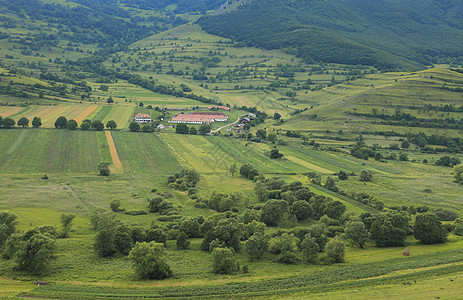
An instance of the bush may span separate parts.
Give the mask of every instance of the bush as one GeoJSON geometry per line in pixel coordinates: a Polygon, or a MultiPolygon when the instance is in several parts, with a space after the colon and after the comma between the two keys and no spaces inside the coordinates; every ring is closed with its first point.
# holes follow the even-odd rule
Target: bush
{"type": "Polygon", "coordinates": [[[165,259],[165,248],[163,244],[152,242],[148,243],[144,242],[142,243],[137,243],[134,248],[130,251],[129,255],[129,259],[132,260],[133,266],[135,270],[136,275],[141,279],[155,279],[160,280],[172,276],[172,272],[169,265],[165,259]]]}
{"type": "Polygon", "coordinates": [[[217,274],[231,274],[239,270],[239,264],[231,250],[227,248],[215,248],[212,253],[213,259],[213,272],[217,274]]]}
{"type": "Polygon", "coordinates": [[[116,199],[112,201],[111,200],[110,207],[113,212],[118,212],[120,211],[121,201],[116,199]]]}
{"type": "Polygon", "coordinates": [[[371,181],[373,176],[372,172],[370,170],[362,169],[360,175],[360,181],[371,181]]]}
{"type": "Polygon", "coordinates": [[[337,237],[336,237],[325,245],[325,252],[327,256],[328,260],[336,263],[340,263],[344,262],[345,250],[345,246],[343,242],[339,241],[337,237]]]}

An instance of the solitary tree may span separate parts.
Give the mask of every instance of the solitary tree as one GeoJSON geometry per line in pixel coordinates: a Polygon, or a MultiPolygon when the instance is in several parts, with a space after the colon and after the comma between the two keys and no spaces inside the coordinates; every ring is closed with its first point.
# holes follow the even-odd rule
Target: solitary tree
{"type": "Polygon", "coordinates": [[[42,126],[42,121],[40,117],[35,116],[32,121],[32,125],[34,128],[38,128],[42,126]]]}
{"type": "Polygon", "coordinates": [[[17,123],[18,126],[27,127],[29,126],[29,119],[25,117],[23,117],[19,119],[17,123]]]}
{"type": "Polygon", "coordinates": [[[362,169],[360,175],[360,181],[371,181],[373,176],[372,172],[370,170],[362,169]]]}
{"type": "Polygon", "coordinates": [[[165,258],[165,248],[163,244],[154,242],[143,242],[141,243],[136,243],[136,244],[129,254],[129,259],[132,260],[133,266],[135,270],[135,274],[141,279],[163,279],[171,276],[172,272],[165,258]]]}
{"type": "Polygon", "coordinates": [[[138,132],[140,130],[140,126],[137,122],[133,121],[132,121],[129,126],[129,130],[132,132],[138,132]]]}
{"type": "Polygon", "coordinates": [[[107,99],[107,103],[110,104],[114,103],[114,101],[112,97],[111,96],[107,99]]]}
{"type": "Polygon", "coordinates": [[[217,247],[212,251],[213,261],[213,272],[217,274],[230,274],[238,270],[239,266],[238,262],[235,257],[231,250],[227,248],[221,248],[217,247]]]}
{"type": "Polygon", "coordinates": [[[62,213],[60,217],[60,219],[62,226],[62,230],[61,237],[63,238],[67,238],[69,234],[69,232],[73,224],[72,223],[75,217],[75,214],[69,213],[62,213]]]}
{"type": "Polygon", "coordinates": [[[234,164],[232,164],[229,168],[229,172],[230,172],[233,177],[234,175],[237,171],[237,166],[235,162],[234,164]]]}
{"type": "Polygon", "coordinates": [[[447,234],[447,231],[443,228],[442,223],[438,220],[436,215],[431,212],[425,212],[427,213],[417,214],[413,230],[415,238],[419,240],[422,244],[432,244],[445,242],[447,234]]]}
{"type": "Polygon", "coordinates": [[[274,120],[280,120],[281,116],[282,115],[276,112],[275,114],[274,112],[274,120]]]}
{"type": "Polygon", "coordinates": [[[117,128],[117,125],[115,121],[113,120],[109,120],[106,125],[106,128],[108,128],[112,130],[117,128]]]}
{"type": "Polygon", "coordinates": [[[111,164],[107,162],[101,162],[98,166],[99,175],[102,176],[109,176],[110,172],[109,165],[111,164]]]}
{"type": "Polygon", "coordinates": [[[67,118],[63,116],[59,116],[61,117],[58,117],[54,124],[54,127],[57,128],[66,128],[67,126],[67,118]]]}
{"type": "Polygon", "coordinates": [[[279,152],[279,149],[275,149],[277,148],[273,149],[272,149],[270,153],[270,158],[273,159],[278,159],[283,157],[283,154],[279,152]]]}

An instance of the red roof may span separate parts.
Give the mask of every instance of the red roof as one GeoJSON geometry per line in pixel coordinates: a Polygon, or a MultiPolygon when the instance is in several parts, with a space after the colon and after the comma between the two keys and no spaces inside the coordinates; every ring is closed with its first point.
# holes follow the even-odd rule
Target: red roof
{"type": "Polygon", "coordinates": [[[147,114],[144,114],[138,113],[135,118],[151,118],[151,116],[147,114]]]}
{"type": "Polygon", "coordinates": [[[230,107],[224,106],[209,106],[208,108],[209,110],[214,109],[223,109],[227,111],[231,111],[232,109],[230,107]]]}

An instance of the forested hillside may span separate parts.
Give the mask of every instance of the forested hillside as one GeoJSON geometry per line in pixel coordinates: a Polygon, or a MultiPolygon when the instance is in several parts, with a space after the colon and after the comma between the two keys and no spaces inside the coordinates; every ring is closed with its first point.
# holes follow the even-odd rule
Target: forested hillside
{"type": "Polygon", "coordinates": [[[462,57],[463,48],[460,42],[463,37],[462,17],[463,13],[463,4],[459,1],[449,0],[443,1],[431,0],[421,1],[409,0],[405,1],[391,0],[376,1],[358,0],[339,1],[335,0],[324,1],[316,0],[290,1],[265,0],[249,2],[238,10],[224,15],[204,17],[199,20],[199,24],[210,33],[236,39],[245,45],[262,47],[270,49],[286,49],[310,62],[319,61],[338,63],[373,65],[382,69],[417,68],[451,58],[462,57]]]}

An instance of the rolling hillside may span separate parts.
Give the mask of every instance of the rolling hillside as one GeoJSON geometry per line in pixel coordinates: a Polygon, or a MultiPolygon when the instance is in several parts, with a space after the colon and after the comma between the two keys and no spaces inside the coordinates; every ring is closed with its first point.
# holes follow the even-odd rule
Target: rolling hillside
{"type": "Polygon", "coordinates": [[[200,18],[199,23],[207,32],[235,39],[248,46],[252,45],[269,49],[285,49],[309,61],[319,61],[340,63],[373,65],[382,69],[406,69],[419,68],[436,62],[443,58],[454,58],[462,56],[463,50],[460,41],[463,37],[463,29],[461,25],[463,10],[463,5],[458,1],[410,1],[387,0],[383,1],[339,1],[335,0],[327,1],[310,0],[300,1],[285,1],[266,0],[262,1],[251,1],[236,11],[221,15],[200,18]]]}

